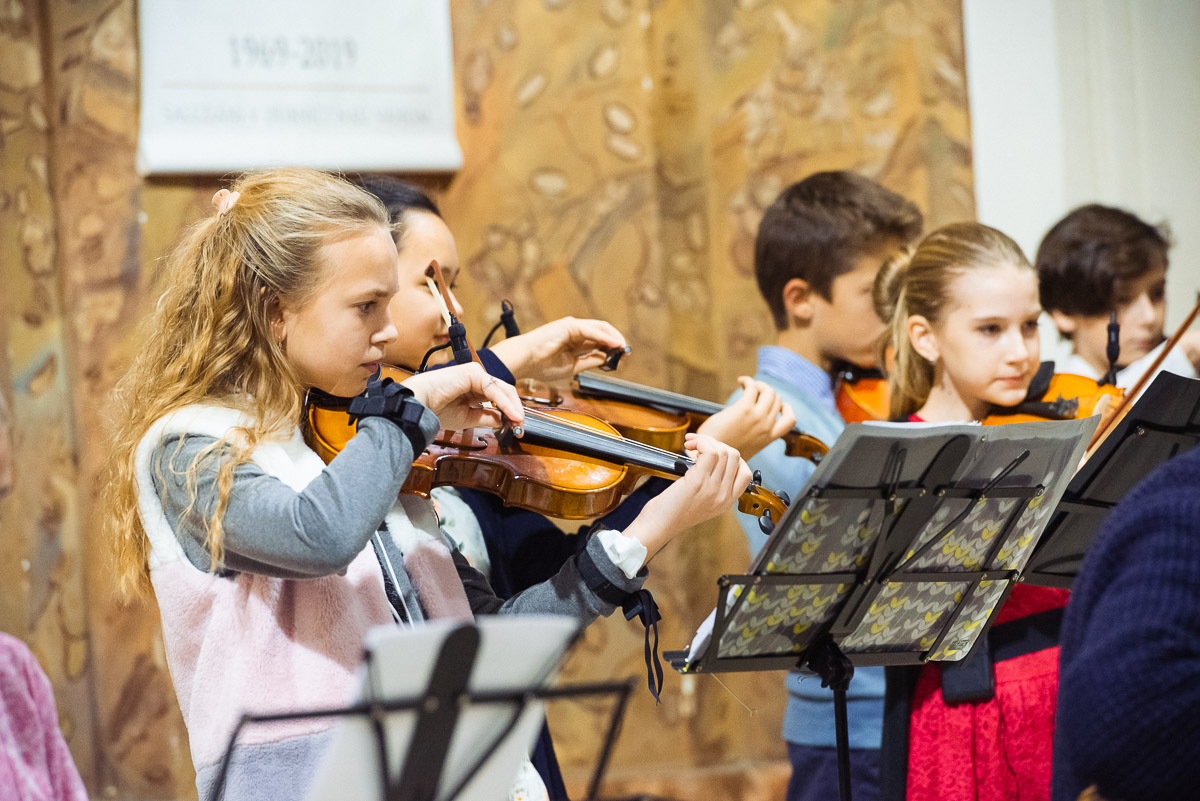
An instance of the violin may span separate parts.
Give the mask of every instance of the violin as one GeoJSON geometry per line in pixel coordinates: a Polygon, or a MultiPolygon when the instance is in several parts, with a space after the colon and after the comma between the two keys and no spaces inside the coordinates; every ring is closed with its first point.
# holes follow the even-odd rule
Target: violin
{"type": "Polygon", "coordinates": [[[625,437],[666,450],[679,451],[682,447],[684,436],[692,427],[692,421],[688,416],[648,406],[620,400],[588,397],[568,388],[561,388],[531,379],[524,379],[517,382],[517,391],[523,403],[544,407],[569,409],[603,419],[625,437]]]}
{"type": "MultiPolygon", "coordinates": [[[[693,463],[689,457],[624,438],[616,429],[601,420],[576,411],[527,406],[522,436],[518,439],[509,427],[496,431],[484,428],[440,432],[415,461],[400,492],[428,497],[434,486],[456,486],[482,490],[500,496],[505,503],[552,517],[573,520],[601,517],[614,509],[643,476],[681,477],[693,463]]],[[[313,392],[306,408],[307,442],[328,464],[357,431],[346,413],[350,400],[313,392]]],[[[739,511],[778,522],[786,507],[784,501],[754,482],[739,499],[739,511]]],[[[382,367],[383,377],[401,381],[411,374],[399,368],[382,367]]]]}
{"type": "MultiPolygon", "coordinates": [[[[526,406],[522,435],[518,438],[508,425],[498,432],[485,428],[441,432],[414,462],[401,491],[427,497],[435,486],[458,486],[486,491],[501,497],[505,503],[552,517],[572,520],[598,518],[613,510],[644,476],[681,477],[694,463],[688,456],[625,438],[605,421],[577,411],[526,406]]],[[[306,409],[308,442],[328,464],[357,431],[346,413],[350,400],[312,392],[306,409]]],[[[451,307],[448,289],[437,262],[432,260],[425,274],[446,318],[456,361],[479,361],[451,307]]],[[[755,482],[739,498],[738,510],[777,523],[786,508],[785,502],[755,482]]],[[[412,373],[396,367],[381,367],[382,376],[400,382],[412,373]]]]}
{"type": "MultiPolygon", "coordinates": [[[[696,430],[706,419],[725,408],[719,404],[587,371],[575,377],[574,388],[560,388],[532,379],[517,380],[517,391],[523,402],[551,408],[570,409],[602,419],[627,438],[670,451],[682,451],[685,434],[696,430]]],[[[819,440],[794,428],[783,437],[786,455],[809,459],[816,464],[829,448],[819,440]]],[[[499,320],[489,333],[484,346],[502,326],[509,337],[518,334],[512,304],[505,299],[499,320]]],[[[598,369],[609,373],[616,369],[622,356],[630,352],[629,347],[610,350],[608,361],[598,369]]]]}
{"type": "Polygon", "coordinates": [[[890,416],[890,394],[886,376],[880,368],[876,367],[865,368],[848,362],[837,364],[835,371],[835,401],[837,410],[846,423],[876,420],[888,420],[890,416]]]}
{"type": "MultiPolygon", "coordinates": [[[[724,408],[721,404],[591,372],[585,372],[576,376],[572,389],[556,389],[542,384],[519,387],[523,398],[550,407],[569,408],[595,415],[606,421],[627,438],[675,451],[682,449],[683,434],[694,431],[706,419],[724,408]]],[[[829,447],[814,437],[794,428],[783,437],[786,455],[808,459],[817,464],[829,447]]]]}
{"type": "Polygon", "coordinates": [[[1123,390],[1111,384],[1103,384],[1087,377],[1073,374],[1053,372],[1054,362],[1042,362],[1030,385],[1026,400],[1014,407],[995,407],[990,414],[981,421],[983,425],[996,425],[1013,423],[1081,419],[1105,412],[1105,405],[1119,403],[1125,395],[1123,390]]]}
{"type": "MultiPolygon", "coordinates": [[[[1025,400],[1015,407],[996,407],[980,422],[984,425],[1081,419],[1105,410],[1105,404],[1118,404],[1125,394],[1120,388],[1080,375],[1053,372],[1054,362],[1043,362],[1032,380],[1025,400]]],[[[889,393],[886,379],[878,368],[864,368],[847,364],[839,367],[836,401],[839,412],[847,423],[889,419],[889,393]]]]}

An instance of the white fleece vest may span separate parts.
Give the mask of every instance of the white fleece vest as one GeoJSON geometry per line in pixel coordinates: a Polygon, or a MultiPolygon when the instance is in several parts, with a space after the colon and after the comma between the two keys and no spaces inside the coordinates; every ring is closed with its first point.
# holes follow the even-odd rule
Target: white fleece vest
{"type": "MultiPolygon", "coordinates": [[[[177,410],[154,423],[139,445],[136,461],[141,519],[151,544],[150,573],[161,614],[167,662],[189,735],[193,763],[197,770],[217,762],[241,713],[264,713],[340,705],[352,701],[355,670],[361,662],[364,637],[371,626],[393,622],[376,556],[368,545],[353,561],[344,575],[302,580],[281,579],[248,574],[223,579],[192,566],[166,519],[151,478],[153,452],[165,435],[189,433],[221,438],[247,421],[238,411],[223,407],[196,405],[177,410]]],[[[289,439],[259,444],[251,461],[298,492],[320,473],[325,464],[304,442],[298,429],[289,439]]],[[[332,719],[250,726],[239,737],[239,744],[264,743],[321,731],[335,724],[332,719]]]]}

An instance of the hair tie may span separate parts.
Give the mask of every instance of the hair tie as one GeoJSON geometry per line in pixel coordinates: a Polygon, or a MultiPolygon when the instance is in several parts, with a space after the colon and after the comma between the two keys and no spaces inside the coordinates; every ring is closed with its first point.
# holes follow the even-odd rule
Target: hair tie
{"type": "Polygon", "coordinates": [[[223,188],[216,192],[212,199],[212,203],[219,217],[230,210],[235,204],[240,197],[240,192],[232,192],[223,188]]]}

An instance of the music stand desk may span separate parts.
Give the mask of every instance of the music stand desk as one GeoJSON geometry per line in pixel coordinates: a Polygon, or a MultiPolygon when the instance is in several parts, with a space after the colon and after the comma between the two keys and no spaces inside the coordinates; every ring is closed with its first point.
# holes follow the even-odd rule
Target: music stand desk
{"type": "Polygon", "coordinates": [[[1192,448],[1200,439],[1200,380],[1186,378],[1164,371],[1157,376],[1069,483],[1026,570],[1026,580],[1032,584],[1049,587],[1070,588],[1087,551],[1112,507],[1158,465],[1192,448]]]}
{"type": "Polygon", "coordinates": [[[688,649],[664,654],[678,671],[696,673],[804,668],[834,689],[843,798],[849,798],[845,694],[854,665],[895,665],[962,660],[988,628],[993,613],[1019,578],[1096,424],[1095,419],[987,427],[963,424],[933,426],[872,424],[848,426],[773,531],[747,574],[720,577],[716,608],[688,649]]]}
{"type": "Polygon", "coordinates": [[[544,700],[595,695],[616,695],[618,699],[589,790],[589,798],[594,797],[612,749],[633,681],[548,687],[570,642],[579,633],[579,621],[561,616],[485,616],[474,623],[431,621],[411,627],[381,626],[369,632],[357,701],[345,707],[244,716],[231,736],[211,798],[219,799],[237,738],[247,724],[332,717],[341,718],[306,796],[307,801],[354,799],[358,801],[494,801],[505,797],[542,724],[544,700]]]}

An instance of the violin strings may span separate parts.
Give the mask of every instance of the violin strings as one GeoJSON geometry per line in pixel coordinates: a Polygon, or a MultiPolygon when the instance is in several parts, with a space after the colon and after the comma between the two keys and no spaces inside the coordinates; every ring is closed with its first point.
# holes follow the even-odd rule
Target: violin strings
{"type": "MultiPolygon", "coordinates": [[[[717,403],[654,387],[645,386],[637,383],[609,376],[601,376],[589,371],[576,376],[579,390],[585,397],[590,395],[637,403],[646,404],[653,408],[660,408],[672,414],[697,414],[709,416],[721,411],[724,407],[717,403]]],[[[787,436],[804,433],[794,426],[787,436]]]]}
{"type": "Polygon", "coordinates": [[[574,434],[597,443],[601,447],[614,447],[645,458],[652,461],[656,459],[672,465],[681,460],[690,466],[691,459],[683,455],[594,429],[567,421],[535,415],[545,423],[548,427],[559,431],[568,430],[574,434]]]}
{"type": "Polygon", "coordinates": [[[684,411],[707,415],[712,415],[724,408],[719,404],[688,396],[683,394],[644,385],[610,376],[602,376],[591,373],[584,373],[577,378],[580,388],[583,392],[609,396],[616,399],[675,407],[684,411]]]}
{"type": "MultiPolygon", "coordinates": [[[[594,429],[572,421],[563,420],[555,415],[531,409],[526,409],[526,418],[540,421],[545,427],[545,433],[576,437],[582,439],[584,444],[590,444],[603,453],[606,449],[616,448],[616,454],[631,461],[641,458],[648,467],[673,473],[675,465],[681,461],[687,466],[691,466],[691,458],[616,435],[594,429]]],[[[531,432],[527,424],[527,433],[531,432]]],[[[535,435],[540,432],[532,431],[535,435]]]]}
{"type": "Polygon", "coordinates": [[[665,449],[643,443],[615,434],[596,429],[571,420],[564,419],[554,414],[540,410],[526,408],[526,417],[532,415],[545,421],[554,426],[567,427],[585,434],[606,439],[617,443],[621,443],[643,452],[653,454],[674,460],[687,457],[665,449]]]}
{"type": "MultiPolygon", "coordinates": [[[[562,435],[567,431],[572,435],[588,440],[598,447],[614,447],[640,456],[653,457],[672,463],[683,457],[670,452],[587,427],[574,422],[561,420],[554,416],[534,412],[533,417],[541,421],[549,431],[562,435]]],[[[530,413],[528,409],[526,415],[528,420],[530,413]]]]}

